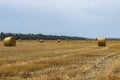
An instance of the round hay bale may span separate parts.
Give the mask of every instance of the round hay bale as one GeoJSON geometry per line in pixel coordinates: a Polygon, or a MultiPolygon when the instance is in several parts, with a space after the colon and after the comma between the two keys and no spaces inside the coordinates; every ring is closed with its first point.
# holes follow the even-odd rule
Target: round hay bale
{"type": "Polygon", "coordinates": [[[62,41],[60,39],[56,39],[58,40],[56,41],[60,43],[62,41]]]}
{"type": "Polygon", "coordinates": [[[13,37],[6,37],[4,40],[4,45],[7,46],[16,46],[16,39],[13,37]]]}
{"type": "Polygon", "coordinates": [[[32,41],[32,39],[29,39],[29,41],[32,41]]]}
{"type": "Polygon", "coordinates": [[[20,39],[17,40],[20,42],[22,42],[22,40],[20,39]]]}
{"type": "Polygon", "coordinates": [[[43,43],[44,41],[45,40],[41,39],[40,42],[43,43]]]}
{"type": "Polygon", "coordinates": [[[39,42],[41,40],[38,39],[35,41],[39,42]]]}
{"type": "Polygon", "coordinates": [[[66,40],[69,41],[69,39],[66,40]]]}
{"type": "Polygon", "coordinates": [[[106,39],[104,38],[98,38],[98,46],[106,46],[106,39]]]}

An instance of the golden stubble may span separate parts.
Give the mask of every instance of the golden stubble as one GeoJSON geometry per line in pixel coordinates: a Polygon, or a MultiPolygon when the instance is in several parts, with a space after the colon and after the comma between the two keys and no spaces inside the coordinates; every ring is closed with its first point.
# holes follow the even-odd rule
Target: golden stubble
{"type": "Polygon", "coordinates": [[[119,76],[115,76],[120,74],[120,65],[119,67],[120,61],[119,63],[120,58],[119,54],[120,48],[120,42],[118,41],[107,41],[106,46],[104,47],[98,47],[97,42],[98,41],[85,41],[73,40],[67,41],[65,40],[60,43],[56,42],[56,40],[50,40],[52,41],[47,40],[43,42],[45,43],[40,43],[30,40],[32,41],[23,41],[21,42],[17,41],[17,46],[13,47],[6,47],[4,46],[2,40],[0,43],[0,79],[3,80],[91,80],[113,80],[113,78],[119,79],[119,76]],[[104,76],[103,74],[104,72],[104,76]]]}

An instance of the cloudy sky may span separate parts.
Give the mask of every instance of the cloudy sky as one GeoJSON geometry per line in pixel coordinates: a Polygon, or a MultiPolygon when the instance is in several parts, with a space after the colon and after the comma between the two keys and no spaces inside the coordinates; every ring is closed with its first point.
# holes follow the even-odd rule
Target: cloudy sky
{"type": "Polygon", "coordinates": [[[22,33],[40,33],[44,34],[61,35],[75,36],[86,37],[94,38],[99,37],[119,37],[120,39],[120,0],[0,0],[0,31],[3,32],[22,33]]]}

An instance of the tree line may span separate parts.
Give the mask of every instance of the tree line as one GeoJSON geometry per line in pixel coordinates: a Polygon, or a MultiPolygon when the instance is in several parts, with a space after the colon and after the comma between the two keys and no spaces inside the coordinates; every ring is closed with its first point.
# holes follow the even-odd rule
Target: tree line
{"type": "Polygon", "coordinates": [[[15,33],[7,33],[1,32],[0,35],[0,39],[2,39],[2,40],[6,37],[12,36],[16,38],[16,39],[29,40],[35,40],[39,39],[50,40],[55,40],[59,39],[64,40],[87,40],[88,38],[81,37],[71,36],[61,36],[53,35],[49,35],[39,34],[41,33],[37,34],[29,34],[15,33]]]}

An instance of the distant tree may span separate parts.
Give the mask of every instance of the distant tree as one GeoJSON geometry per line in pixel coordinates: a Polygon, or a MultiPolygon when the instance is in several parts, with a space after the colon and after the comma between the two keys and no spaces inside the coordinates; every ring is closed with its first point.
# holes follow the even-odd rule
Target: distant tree
{"type": "Polygon", "coordinates": [[[85,40],[89,38],[80,37],[70,36],[64,36],[50,35],[36,34],[28,34],[14,33],[7,33],[1,32],[0,35],[0,39],[3,39],[8,36],[13,36],[17,39],[27,40],[25,39],[30,40],[35,40],[39,39],[48,40],[57,40],[58,39],[65,40],[69,39],[70,40],[85,40]]]}

